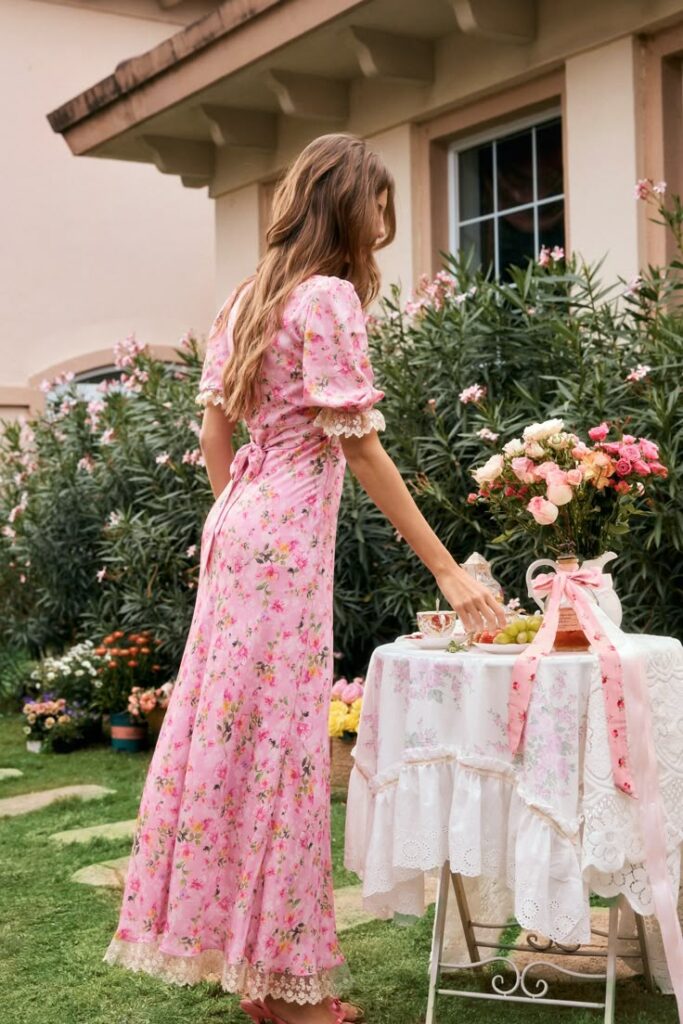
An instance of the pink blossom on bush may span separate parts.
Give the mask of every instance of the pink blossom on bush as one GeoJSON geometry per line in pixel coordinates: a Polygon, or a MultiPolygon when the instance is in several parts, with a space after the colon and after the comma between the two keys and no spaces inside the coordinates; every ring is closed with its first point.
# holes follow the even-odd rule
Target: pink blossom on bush
{"type": "Polygon", "coordinates": [[[556,462],[548,460],[535,467],[535,475],[536,479],[541,479],[547,481],[549,477],[558,474],[563,474],[556,462]]]}
{"type": "Polygon", "coordinates": [[[588,430],[588,435],[592,441],[599,442],[604,441],[609,433],[609,425],[604,421],[599,425],[588,430]]]}
{"type": "Polygon", "coordinates": [[[538,258],[538,262],[541,267],[546,267],[550,265],[551,261],[551,257],[550,250],[544,245],[542,245],[538,258]]]}
{"type": "Polygon", "coordinates": [[[629,474],[632,470],[632,465],[630,461],[626,458],[620,458],[617,462],[615,469],[616,473],[621,476],[625,476],[629,474]]]}
{"type": "Polygon", "coordinates": [[[651,372],[651,367],[646,365],[639,364],[637,367],[631,370],[625,379],[628,382],[638,382],[646,377],[651,372]]]}
{"type": "Polygon", "coordinates": [[[651,465],[641,459],[636,459],[633,464],[633,470],[640,476],[648,476],[652,473],[651,465]]]}
{"type": "Polygon", "coordinates": [[[580,485],[583,479],[583,474],[579,468],[578,468],[568,470],[566,476],[567,483],[573,486],[577,486],[580,485]]]}
{"type": "Polygon", "coordinates": [[[629,493],[631,489],[631,485],[625,480],[620,480],[615,486],[615,491],[620,494],[629,493]]]}
{"type": "Polygon", "coordinates": [[[557,518],[559,510],[556,505],[540,496],[536,496],[528,502],[527,509],[539,525],[551,525],[557,518]]]}
{"type": "Polygon", "coordinates": [[[649,196],[652,183],[650,179],[639,179],[634,188],[634,198],[638,200],[645,200],[649,196]]]}
{"type": "Polygon", "coordinates": [[[459,398],[463,404],[478,403],[484,398],[487,392],[486,387],[478,384],[474,384],[465,389],[460,393],[459,398]]]}
{"type": "Polygon", "coordinates": [[[641,453],[638,445],[627,443],[621,445],[619,453],[620,458],[627,459],[632,462],[640,458],[641,453]]]}

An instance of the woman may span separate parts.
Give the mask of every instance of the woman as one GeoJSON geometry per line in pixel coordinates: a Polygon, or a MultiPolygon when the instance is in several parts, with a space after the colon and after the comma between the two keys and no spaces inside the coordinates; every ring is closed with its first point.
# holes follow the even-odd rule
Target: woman
{"type": "Polygon", "coordinates": [[[437,585],[470,630],[505,622],[494,600],[459,567],[429,527],[377,437],[385,422],[375,405],[385,394],[374,386],[362,308],[376,295],[380,281],[372,250],[389,243],[395,234],[394,187],[391,175],[358,137],[335,133],[318,138],[304,149],[277,190],[266,250],[253,277],[235,290],[219,313],[209,335],[197,402],[205,406],[200,441],[215,501],[204,523],[195,610],[176,684],[144,785],[118,927],[104,958],[185,985],[211,978],[244,997],[240,1004],[254,1019],[289,1024],[331,1024],[360,1019],[359,1007],[340,1002],[335,993],[351,975],[336,937],[331,867],[328,715],[333,664],[332,597],[337,514],[346,465],[435,577],[437,585]],[[233,454],[232,434],[240,417],[246,420],[252,440],[233,454]]]}

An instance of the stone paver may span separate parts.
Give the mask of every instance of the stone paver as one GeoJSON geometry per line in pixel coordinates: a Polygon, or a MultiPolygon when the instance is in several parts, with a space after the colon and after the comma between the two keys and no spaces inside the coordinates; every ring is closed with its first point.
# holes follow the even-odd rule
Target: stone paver
{"type": "Polygon", "coordinates": [[[132,838],[135,830],[136,819],[129,820],[67,830],[51,834],[49,838],[60,844],[85,843],[94,838],[116,839],[121,838],[132,838]]]}
{"type": "Polygon", "coordinates": [[[71,877],[72,881],[87,885],[117,889],[122,889],[124,884],[129,860],[129,855],[120,858],[100,862],[78,869],[71,877]]]}
{"type": "Polygon", "coordinates": [[[14,778],[23,776],[23,772],[18,769],[14,768],[0,768],[0,781],[4,779],[14,778]]]}
{"type": "Polygon", "coordinates": [[[75,796],[85,801],[99,798],[117,791],[93,784],[86,784],[82,785],[73,785],[47,790],[28,793],[6,798],[0,800],[0,817],[20,815],[32,811],[42,809],[61,799],[75,796]]]}

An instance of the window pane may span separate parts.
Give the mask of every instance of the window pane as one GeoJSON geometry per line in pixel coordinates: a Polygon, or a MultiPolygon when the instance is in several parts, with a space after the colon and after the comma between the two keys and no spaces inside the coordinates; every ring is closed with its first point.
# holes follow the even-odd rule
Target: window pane
{"type": "Polygon", "coordinates": [[[488,144],[467,150],[458,155],[458,176],[460,220],[468,220],[493,212],[492,173],[492,145],[488,144]]]}
{"type": "Polygon", "coordinates": [[[564,247],[564,200],[538,206],[539,228],[539,245],[545,245],[551,248],[557,245],[564,247]]]}
{"type": "Polygon", "coordinates": [[[525,267],[527,262],[526,257],[534,258],[535,254],[534,237],[534,212],[532,207],[528,209],[503,216],[499,219],[499,267],[502,276],[510,264],[525,267]]]}
{"type": "Polygon", "coordinates": [[[500,140],[497,144],[497,165],[498,209],[501,211],[533,201],[532,144],[531,129],[500,140]]]}
{"type": "Polygon", "coordinates": [[[494,260],[494,231],[493,218],[485,221],[460,227],[460,248],[467,256],[473,248],[473,257],[475,266],[480,266],[485,272],[494,260]]]}
{"type": "Polygon", "coordinates": [[[557,120],[537,129],[537,169],[538,199],[563,194],[563,171],[561,122],[557,120]]]}

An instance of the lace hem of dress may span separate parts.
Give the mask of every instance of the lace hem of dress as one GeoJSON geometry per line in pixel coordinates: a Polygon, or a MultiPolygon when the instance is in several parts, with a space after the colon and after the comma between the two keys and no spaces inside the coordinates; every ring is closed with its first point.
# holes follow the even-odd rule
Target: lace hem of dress
{"type": "Polygon", "coordinates": [[[113,937],[103,957],[104,962],[119,965],[136,972],[143,972],[181,986],[194,985],[203,981],[218,982],[224,991],[239,994],[242,998],[261,999],[268,995],[301,1004],[318,1003],[329,996],[336,996],[338,991],[351,983],[350,969],[346,961],[311,975],[299,976],[260,968],[246,961],[235,964],[227,963],[220,949],[206,949],[192,955],[175,955],[159,950],[159,936],[151,941],[129,941],[113,937]]]}
{"type": "Polygon", "coordinates": [[[201,405],[205,405],[209,403],[225,408],[225,399],[222,392],[218,389],[208,388],[200,391],[195,398],[195,402],[201,405]]]}
{"type": "Polygon", "coordinates": [[[314,425],[321,427],[328,436],[362,436],[372,430],[384,430],[386,426],[384,416],[380,410],[373,408],[368,410],[354,411],[326,408],[322,408],[314,420],[314,425]]]}

